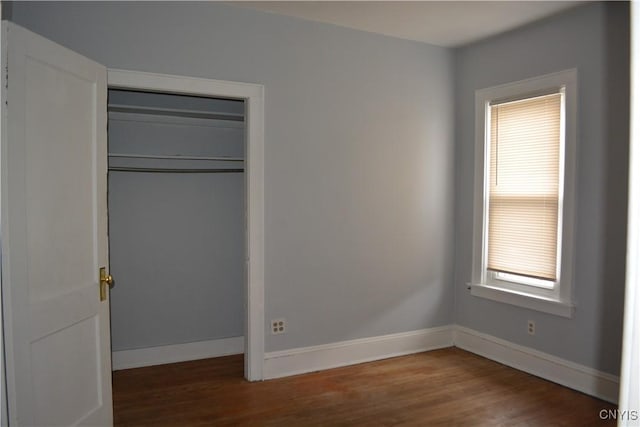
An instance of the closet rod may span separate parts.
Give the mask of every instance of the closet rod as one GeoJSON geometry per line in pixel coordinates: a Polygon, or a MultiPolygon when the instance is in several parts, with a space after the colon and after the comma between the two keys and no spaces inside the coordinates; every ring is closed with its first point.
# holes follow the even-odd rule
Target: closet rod
{"type": "Polygon", "coordinates": [[[228,157],[220,156],[216,157],[198,156],[167,155],[154,155],[132,154],[111,153],[107,155],[110,157],[125,158],[157,159],[180,160],[199,160],[222,161],[244,161],[244,158],[240,157],[228,157]]]}
{"type": "Polygon", "coordinates": [[[109,171],[124,172],[156,173],[241,173],[245,172],[243,168],[231,169],[232,168],[224,169],[195,169],[161,168],[152,168],[144,167],[146,168],[130,167],[118,167],[114,166],[108,168],[109,171]]]}

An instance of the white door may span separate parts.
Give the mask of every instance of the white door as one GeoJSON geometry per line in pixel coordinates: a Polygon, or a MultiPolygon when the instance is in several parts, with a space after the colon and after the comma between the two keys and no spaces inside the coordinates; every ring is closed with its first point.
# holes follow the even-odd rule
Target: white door
{"type": "Polygon", "coordinates": [[[108,267],[106,187],[107,160],[106,117],[106,71],[105,67],[15,25],[3,23],[4,47],[8,66],[7,75],[3,75],[3,127],[1,159],[2,183],[2,274],[9,409],[9,420],[14,425],[112,425],[111,371],[108,298],[100,302],[98,269],[102,266],[108,267]]]}

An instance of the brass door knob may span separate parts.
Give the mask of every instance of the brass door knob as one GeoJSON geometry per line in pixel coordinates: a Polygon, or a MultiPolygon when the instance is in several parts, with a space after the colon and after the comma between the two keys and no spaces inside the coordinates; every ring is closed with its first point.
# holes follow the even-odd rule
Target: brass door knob
{"type": "Polygon", "coordinates": [[[107,283],[107,284],[111,286],[113,283],[113,279],[112,275],[108,274],[102,279],[107,283]]]}
{"type": "Polygon", "coordinates": [[[114,280],[111,275],[106,273],[106,268],[102,266],[99,270],[99,275],[100,285],[99,283],[100,291],[100,301],[103,301],[107,299],[107,293],[108,287],[112,285],[114,280]]]}

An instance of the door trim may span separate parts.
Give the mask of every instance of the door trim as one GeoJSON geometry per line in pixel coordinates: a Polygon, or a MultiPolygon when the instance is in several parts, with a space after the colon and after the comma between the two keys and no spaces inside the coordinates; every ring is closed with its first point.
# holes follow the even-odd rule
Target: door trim
{"type": "Polygon", "coordinates": [[[114,69],[107,69],[108,88],[113,88],[164,92],[189,95],[210,96],[245,100],[246,139],[245,152],[246,241],[246,272],[245,364],[244,377],[250,381],[263,380],[264,350],[264,183],[264,85],[143,72],[114,69]]]}

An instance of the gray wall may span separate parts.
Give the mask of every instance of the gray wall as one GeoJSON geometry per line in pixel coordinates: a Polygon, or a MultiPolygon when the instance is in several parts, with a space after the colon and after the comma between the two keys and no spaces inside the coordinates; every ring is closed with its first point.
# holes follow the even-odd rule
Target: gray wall
{"type": "Polygon", "coordinates": [[[628,78],[628,26],[625,3],[590,4],[501,36],[457,50],[455,56],[447,49],[220,4],[204,3],[48,3],[19,2],[12,9],[14,21],[111,67],[259,83],[266,86],[265,194],[266,256],[266,320],[283,317],[288,321],[286,335],[271,336],[266,330],[266,351],[278,350],[456,323],[611,373],[618,373],[622,311],[626,222],[628,78]],[[473,96],[476,89],[574,67],[579,74],[578,200],[575,285],[576,315],[570,320],[471,297],[464,286],[470,277],[473,174],[473,96]],[[536,336],[527,336],[525,326],[528,319],[537,321],[536,336]]]}
{"type": "MultiPolygon", "coordinates": [[[[240,336],[244,335],[244,241],[244,177],[242,173],[189,174],[163,173],[139,173],[112,171],[109,175],[109,223],[110,269],[116,281],[111,293],[111,317],[112,347],[114,351],[240,336]]],[[[139,154],[244,157],[244,124],[237,122],[177,119],[117,113],[111,113],[109,120],[109,153],[139,154]]],[[[154,160],[112,158],[109,165],[145,167],[196,168],[242,167],[242,163],[204,161],[154,160]]],[[[109,103],[150,105],[150,99],[139,99],[110,91],[109,103]]],[[[233,110],[235,101],[216,100],[215,111],[233,110]]],[[[165,106],[177,108],[182,100],[185,106],[188,100],[170,98],[165,106]]],[[[235,110],[243,111],[242,102],[235,110]]]]}
{"type": "Polygon", "coordinates": [[[625,263],[628,150],[629,40],[628,4],[613,2],[605,4],[594,3],[498,37],[456,50],[456,223],[455,316],[457,323],[501,338],[614,374],[619,373],[625,263]],[[567,319],[470,296],[465,285],[471,278],[472,222],[473,216],[474,90],[575,67],[578,71],[578,156],[575,272],[574,293],[577,306],[574,319],[567,319]],[[529,336],[526,331],[527,319],[536,321],[536,336],[529,336]]]}
{"type": "Polygon", "coordinates": [[[238,114],[243,115],[245,110],[244,101],[183,95],[154,93],[111,89],[108,96],[108,103],[110,104],[157,108],[180,109],[201,112],[238,114]]]}
{"type": "Polygon", "coordinates": [[[109,178],[110,267],[116,281],[111,293],[112,351],[184,343],[244,335],[244,269],[243,174],[160,174],[113,172],[109,178]]]}
{"type": "Polygon", "coordinates": [[[13,21],[111,67],[265,84],[265,133],[265,284],[266,320],[283,317],[288,321],[286,334],[273,336],[265,329],[267,351],[401,332],[453,323],[453,225],[454,216],[453,53],[443,48],[215,3],[46,3],[18,2],[13,7],[13,21]]]}

